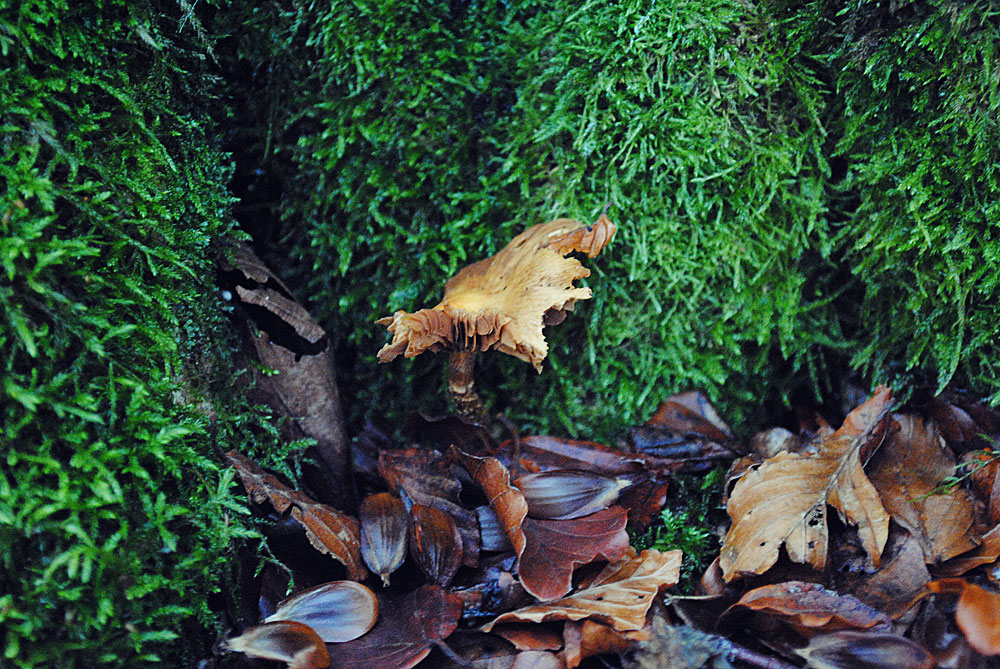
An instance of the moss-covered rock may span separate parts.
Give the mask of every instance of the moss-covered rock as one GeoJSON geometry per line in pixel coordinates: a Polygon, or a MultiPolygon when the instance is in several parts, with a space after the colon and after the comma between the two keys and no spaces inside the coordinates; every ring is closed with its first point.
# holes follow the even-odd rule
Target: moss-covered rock
{"type": "Polygon", "coordinates": [[[372,321],[399,308],[411,310],[436,301],[447,276],[461,265],[495,251],[518,230],[560,215],[592,220],[607,201],[621,232],[589,280],[596,297],[550,334],[554,344],[542,376],[514,360],[485,361],[482,386],[495,388],[494,405],[526,428],[608,438],[649,411],[662,395],[682,387],[705,386],[736,424],[753,425],[762,400],[831,399],[848,360],[880,379],[918,369],[995,394],[996,344],[990,304],[997,292],[996,33],[986,3],[938,1],[886,5],[879,2],[748,3],[735,0],[674,0],[658,3],[592,2],[424,3],[418,10],[393,2],[345,2],[326,7],[293,3],[255,12],[237,54],[257,72],[242,103],[271,131],[256,153],[257,164],[281,183],[282,198],[273,202],[271,234],[300,258],[300,284],[342,343],[341,354],[359,388],[354,417],[386,410],[380,396],[434,410],[445,406],[414,395],[413,388],[440,387],[442,361],[427,357],[378,369],[373,356],[387,336],[372,321]]]}
{"type": "Polygon", "coordinates": [[[7,667],[193,665],[214,640],[206,597],[219,590],[219,577],[237,536],[246,535],[232,475],[215,459],[209,434],[209,410],[217,414],[221,440],[233,442],[251,416],[231,403],[203,404],[227,361],[230,329],[213,285],[211,243],[231,231],[228,158],[220,152],[206,110],[218,103],[207,67],[211,58],[209,40],[189,4],[125,1],[96,3],[0,2],[0,502],[0,665],[7,667]]]}

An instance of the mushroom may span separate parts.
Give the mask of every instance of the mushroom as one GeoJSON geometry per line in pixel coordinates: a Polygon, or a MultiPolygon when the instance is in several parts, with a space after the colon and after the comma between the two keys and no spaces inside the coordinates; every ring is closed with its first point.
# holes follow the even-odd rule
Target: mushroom
{"type": "Polygon", "coordinates": [[[589,287],[574,287],[573,282],[590,274],[580,261],[565,255],[575,252],[595,257],[613,237],[616,227],[603,212],[593,225],[587,226],[573,219],[558,219],[526,229],[494,256],[467,266],[446,283],[444,298],[436,306],[409,313],[401,310],[377,321],[393,334],[393,339],[378,352],[378,360],[385,364],[401,354],[409,358],[424,352],[450,351],[449,389],[456,411],[461,417],[480,423],[484,422],[483,404],[475,389],[473,373],[475,353],[494,348],[530,363],[539,371],[548,349],[542,330],[544,326],[559,324],[578,300],[588,299],[593,295],[589,287]]]}

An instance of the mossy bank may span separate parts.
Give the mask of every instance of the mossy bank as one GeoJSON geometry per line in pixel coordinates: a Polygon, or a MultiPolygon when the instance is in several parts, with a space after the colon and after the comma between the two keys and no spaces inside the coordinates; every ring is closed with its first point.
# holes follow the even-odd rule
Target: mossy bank
{"type": "Polygon", "coordinates": [[[541,375],[518,360],[484,357],[479,382],[491,403],[524,430],[613,441],[674,390],[703,386],[727,420],[745,434],[788,400],[831,401],[852,364],[874,380],[931,379],[930,391],[950,381],[996,402],[1000,394],[995,306],[1000,300],[1000,82],[998,9],[995,2],[747,2],[740,0],[299,3],[35,2],[0,2],[0,350],[3,426],[0,448],[0,621],[4,662],[25,666],[175,665],[205,655],[214,634],[208,602],[241,535],[239,490],[212,453],[212,415],[220,446],[266,450],[274,430],[224,392],[233,373],[231,331],[213,281],[216,242],[243,230],[332,335],[353,426],[368,418],[397,419],[410,409],[445,410],[443,360],[427,356],[379,367],[374,356],[388,336],[375,319],[437,302],[446,279],[465,263],[490,255],[526,226],[565,215],[590,222],[607,202],[619,236],[590,266],[595,296],[549,334],[552,349],[541,375]]]}

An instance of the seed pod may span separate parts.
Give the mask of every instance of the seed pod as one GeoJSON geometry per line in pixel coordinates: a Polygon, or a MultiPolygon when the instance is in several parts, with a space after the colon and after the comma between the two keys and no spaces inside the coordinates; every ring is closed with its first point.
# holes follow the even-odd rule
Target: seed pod
{"type": "Polygon", "coordinates": [[[410,511],[412,521],[409,544],[411,552],[418,566],[431,582],[444,587],[448,586],[461,564],[463,555],[461,537],[457,526],[451,516],[436,508],[414,503],[410,511]]]}
{"type": "Polygon", "coordinates": [[[359,515],[361,526],[361,555],[370,570],[380,576],[384,585],[389,586],[389,575],[397,569],[405,559],[409,524],[409,517],[402,501],[389,493],[380,493],[366,498],[361,506],[359,515]]]}
{"type": "Polygon", "coordinates": [[[324,642],[333,643],[350,641],[363,635],[374,626],[378,616],[378,604],[374,593],[363,585],[352,581],[333,581],[302,591],[280,602],[276,612],[267,618],[264,622],[293,621],[310,626],[324,642]]]}
{"type": "Polygon", "coordinates": [[[589,515],[607,507],[617,500],[620,491],[631,483],[625,478],[613,479],[589,472],[574,470],[553,470],[523,475],[513,484],[521,490],[528,505],[528,515],[534,518],[560,520],[574,519],[589,515]]]}
{"type": "Polygon", "coordinates": [[[498,551],[511,550],[512,546],[504,531],[501,521],[495,511],[489,506],[476,507],[476,511],[480,532],[480,541],[482,550],[491,551],[498,551]]]}
{"type": "Polygon", "coordinates": [[[249,629],[242,635],[227,640],[223,643],[229,650],[243,653],[250,656],[271,660],[286,662],[289,669],[323,669],[329,666],[330,660],[327,648],[316,632],[306,625],[290,621],[267,623],[249,629]]]}

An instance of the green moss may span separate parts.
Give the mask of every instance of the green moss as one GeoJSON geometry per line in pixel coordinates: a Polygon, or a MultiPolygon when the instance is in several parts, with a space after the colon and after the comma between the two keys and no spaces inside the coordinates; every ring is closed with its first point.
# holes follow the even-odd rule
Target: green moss
{"type": "Polygon", "coordinates": [[[76,6],[67,2],[0,3],[0,415],[0,665],[22,667],[146,666],[153,663],[190,664],[207,652],[214,635],[206,598],[216,591],[234,540],[247,535],[231,476],[212,454],[208,414],[215,411],[222,443],[246,440],[256,418],[236,403],[212,399],[218,377],[228,373],[229,327],[212,285],[212,242],[230,232],[227,160],[207,133],[206,108],[215,103],[206,66],[209,45],[196,16],[177,5],[121,1],[76,6]]]}
{"type": "Polygon", "coordinates": [[[300,260],[287,271],[341,343],[340,356],[358,387],[353,419],[412,406],[441,411],[444,399],[427,400],[427,387],[440,388],[443,362],[427,356],[378,368],[373,356],[388,336],[372,321],[397,309],[412,310],[438,301],[445,278],[459,266],[495,251],[521,228],[562,215],[592,220],[607,201],[620,236],[591,266],[595,297],[562,325],[548,330],[553,346],[541,377],[516,360],[483,359],[482,386],[493,389],[492,402],[526,430],[612,439],[673,390],[703,386],[733,422],[749,430],[782,401],[833,400],[848,359],[880,380],[920,368],[993,394],[996,338],[989,307],[997,286],[995,32],[986,3],[925,2],[890,5],[875,2],[747,3],[730,0],[671,0],[665,3],[607,2],[425,3],[419,12],[396,3],[357,0],[321,9],[296,3],[255,11],[236,55],[257,72],[246,94],[247,120],[265,128],[253,158],[281,184],[282,198],[271,202],[272,227],[259,229],[300,260]]]}
{"type": "Polygon", "coordinates": [[[715,469],[703,477],[677,476],[672,494],[672,499],[662,511],[659,518],[648,530],[632,538],[632,544],[638,552],[649,548],[665,551],[678,549],[684,551],[679,582],[674,591],[681,594],[693,593],[705,569],[719,553],[720,539],[711,532],[717,520],[714,516],[720,515],[721,487],[726,474],[722,469],[715,469]]]}

